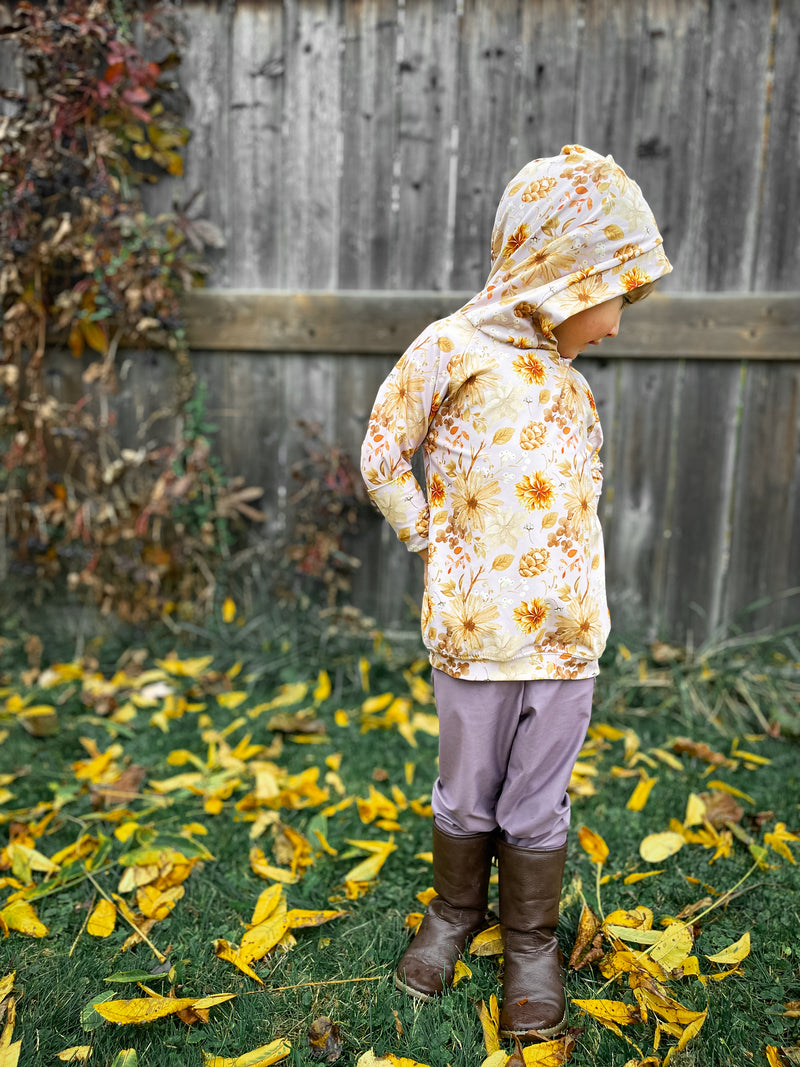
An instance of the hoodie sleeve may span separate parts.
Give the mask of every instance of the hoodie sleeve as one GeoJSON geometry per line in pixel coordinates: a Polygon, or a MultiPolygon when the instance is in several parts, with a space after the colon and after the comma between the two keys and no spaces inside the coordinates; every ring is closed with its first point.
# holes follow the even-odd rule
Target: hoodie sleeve
{"type": "Polygon", "coordinates": [[[453,349],[452,342],[437,330],[439,323],[433,323],[402,356],[380,388],[370,417],[368,429],[361,451],[361,470],[370,498],[411,552],[425,550],[428,543],[429,508],[424,494],[411,469],[411,460],[426,437],[430,423],[445,397],[447,381],[447,352],[453,349]]]}

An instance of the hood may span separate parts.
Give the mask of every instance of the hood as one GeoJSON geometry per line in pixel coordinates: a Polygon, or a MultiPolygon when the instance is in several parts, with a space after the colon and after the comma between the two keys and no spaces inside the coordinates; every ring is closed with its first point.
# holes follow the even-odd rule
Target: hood
{"type": "Polygon", "coordinates": [[[530,161],[508,184],[497,211],[492,236],[492,267],[485,288],[462,309],[472,324],[497,339],[523,348],[556,346],[551,329],[578,312],[634,290],[669,273],[672,268],[662,249],[662,241],[652,212],[639,187],[614,161],[580,145],[567,145],[558,156],[530,161]]]}

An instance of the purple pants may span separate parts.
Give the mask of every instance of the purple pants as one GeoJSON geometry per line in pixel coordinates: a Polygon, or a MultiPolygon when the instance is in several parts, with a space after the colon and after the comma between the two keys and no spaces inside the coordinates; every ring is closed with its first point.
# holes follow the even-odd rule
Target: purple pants
{"type": "Polygon", "coordinates": [[[432,803],[434,818],[442,830],[458,836],[502,829],[507,842],[527,849],[556,849],[565,843],[570,820],[569,779],[589,725],[594,680],[479,681],[459,679],[433,668],[433,683],[439,721],[439,776],[433,788],[432,803]]]}

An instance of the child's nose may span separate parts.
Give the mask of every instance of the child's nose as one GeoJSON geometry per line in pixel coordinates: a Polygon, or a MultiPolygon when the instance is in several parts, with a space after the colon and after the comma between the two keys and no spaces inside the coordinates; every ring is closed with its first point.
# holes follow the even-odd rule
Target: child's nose
{"type": "Polygon", "coordinates": [[[616,337],[619,331],[620,320],[618,318],[617,320],[608,332],[607,336],[612,338],[616,337]]]}

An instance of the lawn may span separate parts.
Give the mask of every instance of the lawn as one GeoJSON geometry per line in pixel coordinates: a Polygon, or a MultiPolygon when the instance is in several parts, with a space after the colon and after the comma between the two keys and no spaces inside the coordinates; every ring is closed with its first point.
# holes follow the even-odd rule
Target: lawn
{"type": "MultiPolygon", "coordinates": [[[[502,960],[491,931],[473,944],[455,990],[438,1002],[422,1006],[394,990],[392,972],[431,889],[429,792],[435,775],[437,736],[428,669],[417,643],[309,632],[296,637],[287,621],[271,638],[230,611],[213,632],[182,643],[174,635],[122,645],[115,636],[91,643],[79,658],[52,640],[7,632],[0,661],[0,823],[0,1065],[72,1061],[101,1065],[378,1063],[462,1067],[522,1063],[511,1044],[498,1042],[492,1019],[502,960]]],[[[566,961],[571,1030],[555,1043],[527,1046],[524,1063],[701,1066],[799,1063],[800,781],[797,755],[797,631],[754,643],[734,640],[692,656],[664,645],[630,650],[618,643],[606,652],[589,736],[573,779],[573,814],[559,934],[566,961]]]]}

